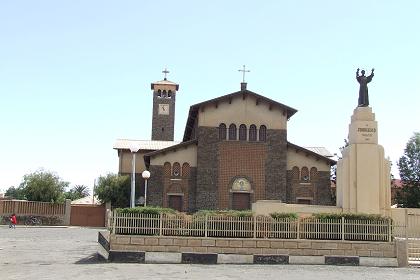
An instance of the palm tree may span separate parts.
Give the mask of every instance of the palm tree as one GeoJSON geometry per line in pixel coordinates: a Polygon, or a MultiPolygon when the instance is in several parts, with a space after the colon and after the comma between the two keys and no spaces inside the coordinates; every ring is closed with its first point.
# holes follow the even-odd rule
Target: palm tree
{"type": "Polygon", "coordinates": [[[66,198],[73,200],[77,200],[77,199],[85,197],[90,195],[90,191],[88,187],[84,185],[76,185],[65,194],[66,198]]]}

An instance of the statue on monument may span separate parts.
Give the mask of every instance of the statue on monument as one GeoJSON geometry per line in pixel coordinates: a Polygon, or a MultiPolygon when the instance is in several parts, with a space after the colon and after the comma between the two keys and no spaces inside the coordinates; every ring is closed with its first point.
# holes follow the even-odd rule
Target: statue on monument
{"type": "Polygon", "coordinates": [[[360,69],[358,67],[356,74],[356,78],[360,85],[358,103],[358,107],[365,107],[369,106],[368,89],[367,85],[372,79],[374,75],[374,68],[372,68],[371,73],[370,75],[366,77],[365,75],[365,71],[363,69],[361,72],[362,75],[359,75],[359,71],[360,69]]]}

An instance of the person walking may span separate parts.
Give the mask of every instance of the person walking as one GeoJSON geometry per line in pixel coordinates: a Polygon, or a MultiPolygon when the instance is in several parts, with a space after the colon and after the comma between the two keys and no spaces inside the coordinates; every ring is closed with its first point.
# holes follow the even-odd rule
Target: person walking
{"type": "Polygon", "coordinates": [[[10,218],[10,223],[9,228],[13,228],[15,229],[17,223],[17,219],[15,213],[13,213],[10,218]]]}

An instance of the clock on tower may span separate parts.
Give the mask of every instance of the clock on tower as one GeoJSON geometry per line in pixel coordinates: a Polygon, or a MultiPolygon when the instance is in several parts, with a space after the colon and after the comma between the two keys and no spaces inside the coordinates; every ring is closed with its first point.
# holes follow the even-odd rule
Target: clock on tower
{"type": "Polygon", "coordinates": [[[169,104],[159,104],[158,107],[158,114],[163,115],[169,115],[169,113],[170,107],[169,109],[169,104]]]}
{"type": "Polygon", "coordinates": [[[170,72],[166,69],[162,71],[165,75],[163,80],[150,84],[153,91],[153,105],[152,128],[152,140],[173,141],[174,139],[174,132],[175,110],[175,101],[176,93],[179,89],[179,85],[166,79],[166,74],[170,72]]]}

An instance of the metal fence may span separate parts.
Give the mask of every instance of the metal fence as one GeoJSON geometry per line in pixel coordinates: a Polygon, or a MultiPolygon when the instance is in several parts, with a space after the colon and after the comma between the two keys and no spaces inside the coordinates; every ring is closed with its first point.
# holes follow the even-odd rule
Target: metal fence
{"type": "Polygon", "coordinates": [[[394,234],[393,235],[394,228],[391,220],[378,221],[364,220],[348,220],[344,218],[338,219],[320,219],[308,218],[292,219],[288,218],[276,219],[266,216],[239,217],[221,216],[212,216],[208,215],[198,216],[163,214],[156,215],[152,214],[125,214],[114,212],[109,217],[109,230],[113,233],[118,234],[141,235],[170,236],[212,237],[227,238],[258,238],[336,240],[378,241],[389,242],[393,240],[394,234]]]}

